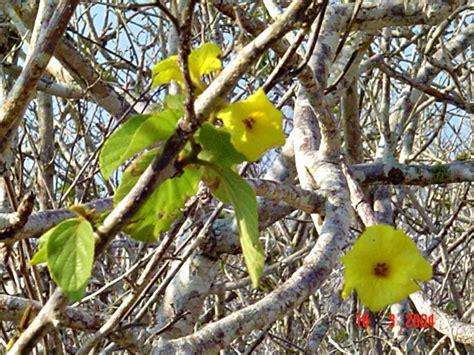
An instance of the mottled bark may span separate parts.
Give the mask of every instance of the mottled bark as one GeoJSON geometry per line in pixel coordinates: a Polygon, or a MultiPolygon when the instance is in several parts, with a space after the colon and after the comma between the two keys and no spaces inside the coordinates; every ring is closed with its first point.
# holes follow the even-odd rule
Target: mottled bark
{"type": "Polygon", "coordinates": [[[359,96],[357,90],[357,85],[354,83],[348,87],[345,94],[342,99],[342,121],[344,132],[344,137],[345,151],[350,163],[362,163],[364,157],[362,147],[362,134],[359,115],[359,96]]]}
{"type": "Polygon", "coordinates": [[[44,210],[53,207],[54,203],[54,187],[53,183],[54,173],[54,135],[52,99],[49,95],[38,93],[38,123],[39,127],[38,131],[40,138],[38,149],[38,169],[37,171],[38,199],[41,209],[44,210]]]}

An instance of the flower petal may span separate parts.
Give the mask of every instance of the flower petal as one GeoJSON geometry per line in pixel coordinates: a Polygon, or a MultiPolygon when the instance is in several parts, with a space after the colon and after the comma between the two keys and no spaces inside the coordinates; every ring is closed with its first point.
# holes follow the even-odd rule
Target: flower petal
{"type": "Polygon", "coordinates": [[[372,279],[360,284],[356,289],[358,295],[361,301],[366,307],[375,312],[381,310],[387,306],[401,301],[407,297],[410,294],[419,290],[419,286],[412,281],[398,283],[394,283],[393,280],[378,278],[374,278],[372,279]]]}
{"type": "MultiPolygon", "coordinates": [[[[216,44],[210,43],[205,43],[197,49],[192,50],[188,58],[189,68],[191,80],[200,93],[205,89],[205,84],[201,81],[201,77],[204,75],[222,68],[221,60],[217,56],[221,54],[221,50],[216,44]]],[[[159,62],[153,67],[152,72],[153,81],[152,88],[169,83],[174,79],[182,88],[184,85],[184,79],[178,64],[178,59],[177,55],[173,55],[159,62]]]]}
{"type": "Polygon", "coordinates": [[[228,131],[231,135],[231,141],[237,150],[246,156],[248,161],[254,161],[259,159],[262,153],[272,147],[284,145],[285,137],[282,128],[282,122],[283,114],[273,106],[262,89],[258,89],[257,92],[242,101],[231,104],[218,112],[216,116],[222,120],[224,124],[224,129],[228,131]]]}
{"type": "Polygon", "coordinates": [[[220,60],[218,57],[222,52],[220,48],[216,44],[207,42],[209,43],[205,43],[198,48],[194,50],[190,53],[189,60],[189,65],[191,74],[191,78],[194,80],[200,80],[201,77],[214,71],[221,69],[222,65],[220,60]]]}
{"type": "Polygon", "coordinates": [[[396,230],[394,234],[396,237],[396,243],[394,243],[397,247],[395,251],[394,263],[397,265],[403,265],[403,269],[409,272],[410,277],[422,281],[427,281],[432,278],[432,268],[430,264],[421,254],[412,239],[409,237],[401,230],[396,230]]]}
{"type": "Polygon", "coordinates": [[[164,84],[170,83],[173,79],[179,83],[183,84],[183,78],[180,69],[178,65],[177,56],[175,55],[167,58],[157,63],[152,69],[152,75],[153,79],[152,86],[154,88],[164,84]]]}
{"type": "Polygon", "coordinates": [[[343,292],[343,297],[347,297],[354,288],[362,303],[371,310],[378,311],[391,304],[399,302],[412,293],[419,290],[419,286],[413,280],[419,280],[428,281],[432,275],[431,265],[423,258],[413,241],[402,231],[387,225],[378,225],[368,227],[355,243],[350,251],[340,258],[345,267],[344,272],[345,286],[343,292]]]}
{"type": "Polygon", "coordinates": [[[368,277],[356,287],[357,294],[363,304],[368,308],[376,312],[386,306],[385,292],[387,291],[385,283],[383,279],[372,278],[368,277]]]}

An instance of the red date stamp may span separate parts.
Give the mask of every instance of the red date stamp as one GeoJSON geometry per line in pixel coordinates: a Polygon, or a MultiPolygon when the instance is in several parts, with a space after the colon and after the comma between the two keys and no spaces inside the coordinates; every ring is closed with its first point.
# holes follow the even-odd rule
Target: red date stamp
{"type": "MultiPolygon", "coordinates": [[[[434,327],[434,315],[432,314],[430,315],[414,313],[406,313],[404,322],[403,326],[408,329],[411,328],[415,329],[422,328],[434,327]]],[[[369,313],[356,313],[356,324],[358,328],[366,328],[370,325],[369,317],[369,313]]],[[[396,324],[396,318],[394,314],[390,313],[389,315],[390,321],[389,325],[388,325],[390,329],[394,328],[396,324]]]]}

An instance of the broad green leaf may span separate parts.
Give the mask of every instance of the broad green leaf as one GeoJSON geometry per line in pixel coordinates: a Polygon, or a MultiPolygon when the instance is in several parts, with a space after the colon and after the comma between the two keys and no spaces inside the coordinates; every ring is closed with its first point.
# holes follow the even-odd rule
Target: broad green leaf
{"type": "Polygon", "coordinates": [[[101,151],[99,159],[102,175],[107,178],[123,163],[135,154],[150,146],[154,143],[168,139],[174,131],[176,124],[182,113],[178,110],[166,110],[157,113],[142,115],[138,115],[131,118],[118,128],[106,141],[101,151]]]}
{"type": "MultiPolygon", "coordinates": [[[[187,199],[196,193],[201,174],[200,170],[190,166],[185,168],[181,175],[167,180],[160,184],[135,214],[131,219],[130,224],[123,230],[127,233],[134,239],[145,242],[149,242],[156,241],[158,234],[168,229],[176,218],[181,215],[180,209],[183,207],[187,199]]],[[[158,153],[158,148],[147,152],[133,162],[126,170],[123,175],[122,180],[114,196],[114,204],[116,204],[124,198],[136,183],[141,175],[151,162],[154,156],[158,153]]]]}
{"type": "Polygon", "coordinates": [[[234,206],[235,214],[240,236],[240,241],[245,262],[252,281],[253,287],[258,287],[260,277],[263,271],[265,258],[263,249],[259,239],[258,216],[256,196],[254,191],[245,181],[242,177],[230,169],[217,166],[213,166],[221,177],[221,184],[227,196],[234,206]]]}
{"type": "MultiPolygon", "coordinates": [[[[156,197],[154,192],[144,203],[131,219],[128,226],[123,230],[134,239],[144,242],[152,242],[157,240],[153,232],[154,228],[153,223],[155,219],[154,214],[154,207],[156,203],[156,197]]],[[[136,159],[128,166],[123,175],[119,185],[113,197],[114,205],[116,205],[126,196],[136,183],[141,175],[145,170],[159,151],[161,149],[155,148],[143,154],[136,159]]]]}
{"type": "Polygon", "coordinates": [[[173,110],[179,112],[181,117],[183,115],[184,111],[184,96],[182,95],[167,95],[164,99],[164,105],[165,109],[173,110]]]}
{"type": "Polygon", "coordinates": [[[76,301],[82,298],[89,278],[91,274],[93,265],[95,245],[92,226],[87,220],[79,217],[65,220],[49,231],[46,244],[48,268],[53,279],[56,283],[70,300],[76,301]]]}
{"type": "Polygon", "coordinates": [[[232,204],[232,201],[228,197],[225,191],[222,186],[221,181],[221,176],[214,170],[204,166],[202,180],[204,184],[208,187],[211,193],[218,199],[222,202],[228,204],[232,204]]]}
{"type": "Polygon", "coordinates": [[[201,172],[195,167],[185,167],[182,175],[169,179],[159,186],[157,190],[157,198],[155,207],[156,215],[156,220],[154,230],[155,235],[156,235],[169,229],[172,223],[182,214],[181,210],[184,206],[186,201],[197,192],[198,187],[201,175],[201,172]]]}
{"type": "Polygon", "coordinates": [[[223,130],[217,128],[207,122],[203,124],[198,133],[198,142],[202,145],[202,150],[197,157],[206,161],[215,163],[220,166],[225,167],[230,167],[235,164],[245,161],[246,157],[235,149],[230,140],[230,134],[223,130]]]}
{"type": "Polygon", "coordinates": [[[42,235],[39,239],[38,249],[36,253],[33,256],[30,261],[30,265],[36,265],[44,263],[48,262],[47,261],[47,241],[49,237],[53,232],[54,228],[52,228],[42,235]]]}
{"type": "Polygon", "coordinates": [[[144,153],[135,159],[125,170],[119,185],[113,197],[113,200],[115,205],[124,198],[136,183],[141,175],[146,169],[150,164],[155,156],[160,152],[160,148],[154,148],[144,153]]]}
{"type": "Polygon", "coordinates": [[[42,246],[40,245],[37,251],[30,260],[29,264],[32,265],[36,265],[40,264],[48,262],[47,261],[47,251],[45,246],[42,246]]]}

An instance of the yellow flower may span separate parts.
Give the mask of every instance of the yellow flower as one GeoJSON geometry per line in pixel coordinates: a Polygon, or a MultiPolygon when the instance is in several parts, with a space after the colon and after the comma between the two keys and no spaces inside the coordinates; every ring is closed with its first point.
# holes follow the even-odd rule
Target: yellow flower
{"type": "MultiPolygon", "coordinates": [[[[193,83],[200,93],[205,89],[206,85],[202,82],[201,77],[214,71],[221,69],[222,65],[220,60],[218,57],[221,53],[220,47],[212,43],[205,43],[197,49],[192,50],[188,58],[190,76],[193,83]]],[[[151,87],[156,87],[170,82],[174,80],[182,87],[184,87],[184,79],[178,64],[178,59],[177,55],[173,55],[159,62],[153,67],[152,72],[153,82],[151,87]]]]}
{"type": "Polygon", "coordinates": [[[387,225],[369,226],[355,243],[350,251],[341,258],[345,268],[344,275],[345,285],[341,296],[346,299],[354,288],[361,301],[365,306],[373,311],[378,311],[391,304],[399,302],[420,288],[413,280],[428,281],[432,276],[432,269],[430,264],[422,257],[415,244],[402,230],[397,230],[387,225]]]}
{"type": "Polygon", "coordinates": [[[245,155],[248,161],[254,161],[258,160],[262,153],[274,146],[282,146],[286,140],[282,128],[282,122],[283,114],[273,106],[267,97],[263,89],[258,89],[256,93],[242,101],[230,104],[216,114],[216,117],[222,119],[224,129],[230,133],[231,137],[231,142],[238,151],[245,155]]]}

